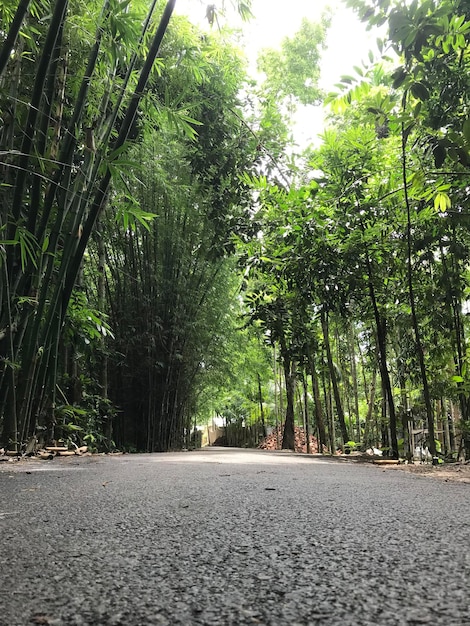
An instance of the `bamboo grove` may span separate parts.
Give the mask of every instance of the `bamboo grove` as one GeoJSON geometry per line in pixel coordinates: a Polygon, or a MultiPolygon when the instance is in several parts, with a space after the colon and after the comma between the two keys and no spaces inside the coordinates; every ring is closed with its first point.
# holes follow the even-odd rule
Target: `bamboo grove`
{"type": "MultiPolygon", "coordinates": [[[[197,428],[215,414],[234,424],[282,425],[282,447],[293,448],[296,424],[316,436],[320,450],[333,452],[346,446],[380,447],[394,457],[411,455],[416,444],[428,446],[432,456],[470,455],[470,392],[467,373],[468,221],[470,10],[465,2],[347,2],[371,27],[387,24],[388,33],[375,52],[328,96],[317,87],[329,18],[316,25],[303,21],[295,38],[283,40],[280,50],[265,50],[258,61],[263,78],[251,79],[235,34],[221,26],[212,9],[206,14],[213,27],[204,34],[174,12],[174,3],[107,0],[89,3],[41,0],[3,3],[1,10],[0,87],[1,117],[0,154],[0,443],[17,452],[54,440],[85,442],[96,449],[167,450],[195,444],[197,428]],[[293,142],[291,119],[297,108],[322,104],[330,111],[319,144],[300,151],[293,142]]],[[[242,17],[249,17],[248,3],[233,3],[242,17]]]]}
{"type": "MultiPolygon", "coordinates": [[[[226,235],[222,217],[242,195],[230,191],[229,178],[236,175],[236,166],[210,170],[211,148],[217,160],[215,143],[229,140],[231,108],[237,106],[236,58],[223,57],[222,45],[206,41],[185,22],[167,34],[175,2],[134,3],[106,1],[103,5],[61,2],[37,2],[1,5],[4,36],[1,73],[2,121],[2,290],[0,398],[4,440],[10,447],[40,435],[47,441],[69,435],[81,417],[90,438],[108,431],[112,408],[108,400],[106,336],[110,337],[106,318],[111,312],[116,326],[128,320],[120,307],[109,307],[109,296],[130,301],[134,288],[123,288],[116,272],[127,262],[127,271],[139,271],[128,259],[133,253],[140,255],[149,246],[161,246],[153,259],[170,263],[173,256],[181,265],[162,269],[166,303],[156,294],[163,311],[161,321],[154,312],[145,333],[157,328],[158,350],[164,345],[165,357],[156,357],[153,367],[162,369],[162,385],[179,387],[182,366],[173,371],[165,358],[183,362],[186,335],[177,326],[177,306],[169,272],[180,273],[200,289],[190,306],[204,306],[211,276],[218,272],[226,235]],[[155,211],[163,211],[149,230],[158,231],[166,213],[185,240],[186,254],[203,244],[209,261],[204,268],[191,266],[192,260],[183,259],[167,222],[165,233],[147,242],[146,233],[137,234],[136,225],[147,226],[155,211]],[[93,376],[101,371],[94,389],[80,369],[81,354],[92,342],[96,348],[93,376]],[[154,177],[143,209],[139,204],[138,175],[148,167],[154,177]],[[201,131],[193,142],[198,121],[190,115],[192,106],[198,115],[213,115],[215,136],[201,131]],[[140,136],[147,147],[138,166],[131,151],[140,136]],[[98,267],[90,271],[92,254],[98,255],[98,267]],[[111,256],[116,264],[106,272],[107,256],[111,256]],[[227,89],[217,98],[217,82],[227,89]],[[111,254],[106,252],[108,241],[116,242],[111,254]],[[120,223],[119,235],[113,236],[115,223],[120,223]],[[170,315],[169,329],[161,328],[170,315]],[[83,406],[84,393],[90,401],[83,406]]],[[[155,410],[169,411],[171,430],[148,436],[153,448],[167,448],[180,430],[176,399],[165,393],[155,401],[155,410]]],[[[230,159],[243,161],[244,139],[241,135],[230,159]]],[[[184,363],[186,378],[194,377],[194,362],[184,363]]],[[[144,302],[153,295],[145,292],[138,294],[144,302]]]]}

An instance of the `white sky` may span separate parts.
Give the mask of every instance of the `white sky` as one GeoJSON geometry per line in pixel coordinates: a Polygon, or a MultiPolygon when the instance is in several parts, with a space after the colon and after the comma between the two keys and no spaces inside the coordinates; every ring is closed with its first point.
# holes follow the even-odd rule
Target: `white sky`
{"type": "MultiPolygon", "coordinates": [[[[320,86],[327,91],[333,88],[343,74],[354,74],[353,65],[361,65],[362,61],[368,62],[368,50],[376,51],[376,33],[367,32],[364,25],[360,23],[352,10],[346,7],[338,0],[252,0],[252,11],[255,18],[248,22],[243,22],[233,15],[229,15],[229,23],[241,28],[246,45],[245,50],[254,68],[258,52],[263,48],[278,48],[283,38],[292,35],[299,29],[302,18],[305,17],[312,21],[318,21],[328,5],[333,11],[333,16],[327,39],[327,49],[323,54],[320,86]]],[[[299,113],[296,134],[302,144],[314,141],[323,128],[323,109],[318,107],[308,107],[299,113]]],[[[177,0],[175,12],[189,16],[193,22],[206,29],[207,25],[205,13],[208,3],[221,7],[224,0],[177,0]]],[[[230,4],[230,0],[225,0],[226,7],[230,4]]]]}

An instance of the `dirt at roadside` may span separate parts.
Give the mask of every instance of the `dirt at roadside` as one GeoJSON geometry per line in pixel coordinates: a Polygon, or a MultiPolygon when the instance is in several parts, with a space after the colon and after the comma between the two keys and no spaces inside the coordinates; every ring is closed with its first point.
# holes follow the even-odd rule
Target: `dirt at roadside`
{"type": "Polygon", "coordinates": [[[403,471],[416,474],[435,479],[441,480],[445,482],[454,482],[470,484],[470,462],[465,463],[461,463],[445,464],[437,466],[433,466],[430,464],[405,464],[382,466],[382,468],[387,470],[403,471]]]}
{"type": "Polygon", "coordinates": [[[368,463],[373,464],[384,471],[402,471],[419,475],[428,478],[436,479],[446,482],[454,482],[470,484],[470,461],[453,463],[446,463],[434,466],[430,463],[420,463],[415,461],[414,463],[384,463],[382,457],[371,457],[365,454],[357,452],[347,455],[339,455],[333,458],[341,462],[352,463],[368,463]]]}

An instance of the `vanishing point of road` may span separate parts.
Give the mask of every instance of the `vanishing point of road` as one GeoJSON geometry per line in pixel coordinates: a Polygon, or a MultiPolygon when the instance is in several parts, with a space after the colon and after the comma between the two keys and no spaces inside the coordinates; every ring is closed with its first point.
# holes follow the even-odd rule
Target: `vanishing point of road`
{"type": "Polygon", "coordinates": [[[433,480],[412,474],[314,456],[270,451],[213,448],[181,453],[78,457],[4,464],[0,468],[0,626],[43,624],[62,626],[259,625],[280,626],[402,626],[421,625],[470,626],[470,485],[433,480]]]}

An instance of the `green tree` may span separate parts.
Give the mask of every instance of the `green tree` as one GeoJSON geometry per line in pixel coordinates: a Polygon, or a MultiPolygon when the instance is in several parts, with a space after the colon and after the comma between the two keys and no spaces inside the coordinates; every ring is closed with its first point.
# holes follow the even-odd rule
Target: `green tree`
{"type": "MultiPolygon", "coordinates": [[[[366,2],[350,3],[356,6],[361,16],[371,23],[388,22],[390,45],[399,56],[401,64],[393,73],[393,88],[402,93],[402,109],[395,123],[402,137],[402,168],[404,184],[405,202],[408,214],[408,290],[410,295],[411,311],[424,392],[431,449],[435,452],[434,439],[434,422],[430,385],[428,381],[429,365],[422,344],[423,325],[418,318],[423,315],[416,306],[412,267],[414,212],[422,210],[422,205],[433,201],[435,210],[440,213],[442,220],[456,222],[454,215],[465,211],[465,205],[460,202],[460,191],[468,164],[468,42],[470,27],[467,4],[462,1],[443,2],[415,2],[411,4],[388,2],[377,5],[366,2]],[[458,210],[453,211],[453,194],[458,210]]],[[[460,320],[461,303],[455,307],[452,325],[457,352],[455,359],[457,380],[463,380],[459,373],[459,353],[462,354],[462,327],[460,320]]],[[[467,430],[468,402],[462,387],[460,397],[464,434],[467,430]]],[[[443,249],[439,253],[443,262],[448,251],[443,249]]],[[[469,450],[464,436],[462,441],[469,450]]]]}
{"type": "MultiPolygon", "coordinates": [[[[170,20],[175,2],[145,4],[137,1],[131,5],[115,0],[88,4],[85,12],[82,4],[59,1],[52,3],[31,3],[29,12],[21,4],[16,15],[9,5],[3,5],[5,37],[0,55],[2,59],[0,93],[4,112],[1,142],[2,160],[1,269],[0,351],[3,356],[0,378],[1,413],[3,420],[2,441],[14,447],[45,424],[48,439],[54,438],[56,421],[55,413],[61,337],[74,289],[80,283],[84,256],[105,207],[112,194],[113,182],[119,181],[128,164],[125,155],[130,144],[147,123],[151,129],[163,123],[179,125],[194,135],[193,120],[186,110],[178,110],[178,101],[163,100],[159,108],[149,106],[148,88],[162,66],[159,51],[170,20]]],[[[169,64],[177,68],[176,56],[169,64]]],[[[239,7],[246,13],[247,3],[239,7]]]]}

